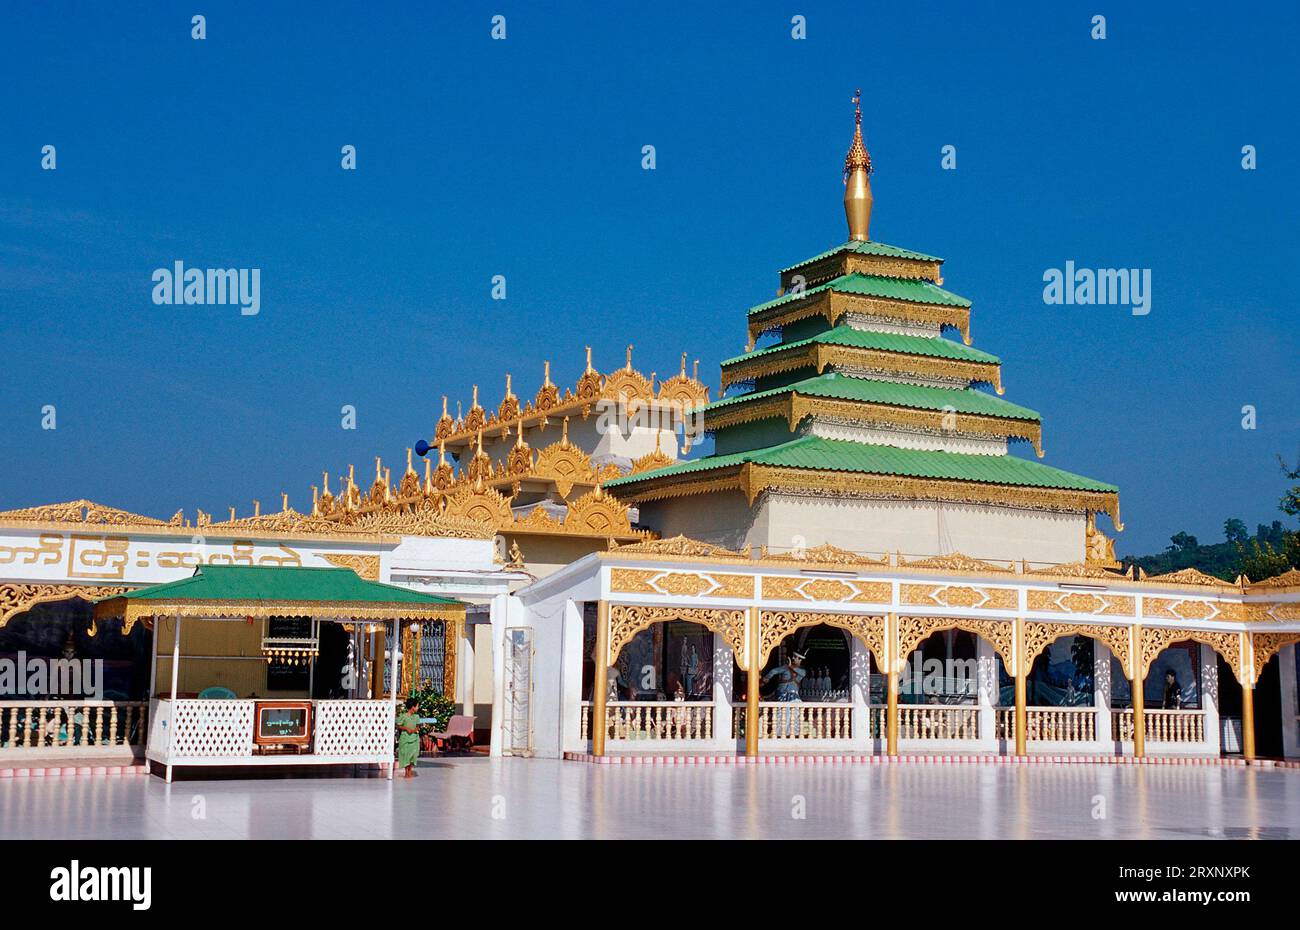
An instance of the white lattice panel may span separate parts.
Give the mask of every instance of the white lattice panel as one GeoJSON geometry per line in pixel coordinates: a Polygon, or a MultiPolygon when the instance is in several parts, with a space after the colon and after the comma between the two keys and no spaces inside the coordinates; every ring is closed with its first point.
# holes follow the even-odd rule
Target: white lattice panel
{"type": "Polygon", "coordinates": [[[394,751],[395,706],[391,701],[378,700],[315,701],[316,716],[313,753],[318,756],[376,756],[386,759],[392,758],[394,751]]]}
{"type": "Polygon", "coordinates": [[[252,755],[253,735],[254,702],[250,700],[210,700],[182,699],[174,703],[170,724],[172,728],[170,751],[171,757],[205,758],[244,757],[252,755]]]}

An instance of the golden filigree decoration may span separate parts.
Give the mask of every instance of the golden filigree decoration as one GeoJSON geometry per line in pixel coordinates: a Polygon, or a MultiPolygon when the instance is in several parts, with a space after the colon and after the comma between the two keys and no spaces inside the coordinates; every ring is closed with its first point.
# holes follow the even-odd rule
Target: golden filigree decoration
{"type": "Polygon", "coordinates": [[[616,604],[609,607],[609,651],[605,665],[611,665],[623,648],[638,632],[660,622],[681,621],[697,623],[719,634],[734,654],[737,662],[743,671],[749,668],[745,645],[748,611],[742,609],[644,606],[616,604]]]}
{"type": "Polygon", "coordinates": [[[576,531],[592,535],[620,535],[632,532],[628,507],[604,492],[598,487],[570,503],[564,522],[564,528],[568,531],[576,531]]]}
{"type": "Polygon", "coordinates": [[[619,555],[653,555],[707,558],[744,558],[743,554],[712,544],[692,539],[680,534],[678,536],[660,540],[649,540],[616,546],[611,551],[619,555]]]}
{"type": "Polygon", "coordinates": [[[1019,608],[1018,590],[1007,588],[980,588],[967,586],[903,584],[900,588],[900,603],[912,606],[940,606],[963,609],[1013,610],[1019,608]]]}
{"type": "Polygon", "coordinates": [[[874,656],[878,667],[884,668],[886,661],[886,617],[877,615],[850,614],[809,611],[760,611],[760,665],[765,664],[776,646],[787,636],[799,628],[824,624],[846,630],[866,646],[874,656]]]}
{"type": "Polygon", "coordinates": [[[1011,573],[1014,569],[997,565],[974,558],[959,552],[949,554],[912,560],[898,558],[899,566],[911,569],[918,568],[936,570],[981,573],[992,572],[1011,573]]]}
{"type": "Polygon", "coordinates": [[[1122,580],[1122,576],[1105,568],[1101,565],[1084,562],[1064,563],[1042,568],[1026,569],[1024,574],[1040,575],[1056,577],[1092,579],[1102,579],[1110,581],[1122,580]]]}
{"type": "Polygon", "coordinates": [[[655,587],[664,594],[672,596],[681,596],[696,597],[713,588],[715,583],[698,574],[679,572],[661,574],[655,581],[655,587]]]}
{"type": "Polygon", "coordinates": [[[1136,608],[1135,597],[1090,592],[1043,589],[1028,589],[1027,594],[1027,606],[1029,611],[1052,612],[1113,616],[1134,616],[1136,608]]]}
{"type": "Polygon", "coordinates": [[[615,567],[611,569],[610,578],[610,588],[613,593],[655,594],[659,593],[650,581],[658,574],[658,570],[631,569],[615,567]]]}
{"type": "Polygon", "coordinates": [[[1267,662],[1285,646],[1300,643],[1300,632],[1279,633],[1266,632],[1250,634],[1253,658],[1254,681],[1257,682],[1267,662]]]}
{"type": "Polygon", "coordinates": [[[1144,681],[1153,661],[1166,648],[1173,643],[1190,640],[1208,645],[1221,655],[1231,668],[1239,682],[1242,674],[1241,636],[1238,632],[1214,631],[1142,626],[1140,630],[1140,675],[1144,681]]]}
{"type": "Polygon", "coordinates": [[[1277,576],[1257,582],[1250,583],[1250,588],[1264,588],[1268,589],[1292,587],[1300,587],[1300,569],[1292,568],[1277,576]]]}
{"type": "Polygon", "coordinates": [[[119,526],[163,526],[174,525],[169,522],[106,506],[84,499],[74,501],[17,509],[0,512],[0,523],[62,523],[119,526]]]}
{"type": "Polygon", "coordinates": [[[1031,672],[1033,661],[1054,641],[1066,635],[1083,635],[1099,640],[1120,660],[1126,678],[1132,678],[1130,627],[1115,625],[1087,624],[1063,622],[1026,620],[1024,624],[1024,653],[1021,667],[1023,675],[1031,672]]]}
{"type": "Polygon", "coordinates": [[[748,321],[749,340],[751,344],[762,333],[804,319],[821,316],[827,320],[829,326],[835,326],[845,315],[850,313],[897,322],[931,324],[955,328],[961,333],[964,344],[971,345],[970,308],[925,304],[839,293],[832,291],[824,291],[749,315],[748,321]]]}
{"type": "Polygon", "coordinates": [[[786,553],[769,553],[765,546],[761,552],[761,559],[766,561],[808,563],[850,566],[888,566],[889,562],[888,556],[875,558],[826,543],[818,546],[786,553]]]}
{"type": "Polygon", "coordinates": [[[352,569],[360,577],[367,580],[376,581],[380,580],[380,557],[376,555],[360,555],[318,552],[314,554],[335,566],[352,569]]]}
{"type": "Polygon", "coordinates": [[[892,585],[888,582],[878,582],[797,576],[763,575],[762,580],[762,598],[770,600],[809,600],[827,602],[887,603],[892,599],[892,585]]]}
{"type": "Polygon", "coordinates": [[[972,633],[983,638],[991,644],[1001,657],[1008,669],[1014,669],[1013,659],[1015,637],[1014,622],[1009,620],[920,616],[899,616],[897,624],[898,663],[900,668],[910,654],[933,633],[953,629],[957,629],[972,633]]]}
{"type": "Polygon", "coordinates": [[[723,365],[721,385],[724,389],[734,384],[805,368],[812,368],[820,374],[829,368],[874,372],[964,383],[989,383],[1000,396],[1003,392],[1000,363],[945,358],[813,342],[780,349],[723,365]]]}
{"type": "Polygon", "coordinates": [[[1230,583],[1205,573],[1193,567],[1189,567],[1180,570],[1155,576],[1148,576],[1146,580],[1153,583],[1168,583],[1201,586],[1224,587],[1233,587],[1230,583]]]}
{"type": "Polygon", "coordinates": [[[0,583],[0,628],[4,627],[13,617],[39,604],[77,598],[88,602],[119,595],[133,590],[135,586],[105,586],[47,583],[0,583]]]}
{"type": "Polygon", "coordinates": [[[447,495],[444,516],[458,518],[496,527],[509,524],[514,519],[508,498],[492,488],[462,485],[447,495]]]}

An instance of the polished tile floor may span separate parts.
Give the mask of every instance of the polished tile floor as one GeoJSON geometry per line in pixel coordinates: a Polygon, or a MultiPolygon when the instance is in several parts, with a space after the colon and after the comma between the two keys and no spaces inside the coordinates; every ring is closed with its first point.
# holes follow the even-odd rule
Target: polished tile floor
{"type": "Polygon", "coordinates": [[[461,758],[422,762],[417,780],[317,779],[164,782],[152,777],[21,779],[0,781],[0,839],[55,838],[944,838],[1300,838],[1300,772],[1212,767],[1022,766],[610,767],[552,760],[461,758]]]}

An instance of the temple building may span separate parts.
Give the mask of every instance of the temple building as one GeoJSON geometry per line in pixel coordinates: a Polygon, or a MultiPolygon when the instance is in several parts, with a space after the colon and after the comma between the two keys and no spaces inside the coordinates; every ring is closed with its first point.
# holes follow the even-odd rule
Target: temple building
{"type": "Polygon", "coordinates": [[[662,754],[696,757],[833,754],[860,759],[916,753],[1122,757],[1300,757],[1300,571],[1256,583],[1243,577],[1230,582],[1190,569],[1155,577],[1121,571],[1097,515],[1121,529],[1117,487],[1044,464],[1041,417],[1004,397],[1000,359],[971,344],[971,302],[944,288],[943,259],[871,239],[871,167],[858,110],[844,170],[847,241],[781,271],[779,295],[747,312],[747,352],[722,363],[722,395],[714,400],[685,355],[663,359],[669,378],[634,368],[632,351],[602,373],[590,352],[572,386],[554,384],[548,361],[531,396],[507,373],[498,403],[443,399],[397,473],[383,462],[323,471],[302,511],[281,496],[279,510],[151,517],[84,500],[0,511],[0,660],[101,658],[107,673],[99,697],[71,690],[0,696],[0,759],[69,754],[103,757],[139,751],[168,680],[168,711],[198,721],[229,712],[228,700],[382,701],[420,689],[451,701],[493,755],[545,755],[587,761],[662,754]],[[328,603],[297,619],[260,604],[219,623],[178,626],[165,613],[133,608],[118,618],[101,606],[153,586],[201,577],[206,566],[352,570],[361,580],[418,591],[425,606],[355,617],[328,603]],[[705,433],[714,441],[709,455],[696,454],[705,433]]]}
{"type": "Polygon", "coordinates": [[[703,409],[704,426],[715,438],[713,455],[615,479],[605,487],[639,507],[641,523],[668,537],[680,534],[735,549],[753,546],[780,553],[825,543],[860,552],[898,552],[921,558],[959,551],[985,559],[1017,559],[1046,564],[1084,560],[1098,511],[1119,520],[1117,487],[1009,454],[1009,442],[1026,443],[1043,455],[1040,417],[1035,411],[1004,400],[1000,359],[970,345],[970,301],[941,287],[943,259],[869,239],[872,163],[862,137],[860,108],[852,142],[844,163],[848,241],[781,271],[781,296],[748,310],[749,352],[722,362],[722,387],[745,386],[746,392],[717,400],[703,409]]]}

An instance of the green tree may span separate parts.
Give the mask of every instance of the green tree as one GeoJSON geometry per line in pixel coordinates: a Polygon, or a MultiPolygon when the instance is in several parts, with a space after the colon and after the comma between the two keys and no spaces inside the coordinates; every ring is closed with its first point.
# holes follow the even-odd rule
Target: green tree
{"type": "Polygon", "coordinates": [[[1230,542],[1244,544],[1248,538],[1248,530],[1246,524],[1241,520],[1237,518],[1230,518],[1224,523],[1225,538],[1230,542]]]}
{"type": "MultiPolygon", "coordinates": [[[[1285,492],[1279,504],[1279,508],[1285,513],[1291,516],[1300,516],[1300,484],[1295,484],[1285,492]]],[[[1279,455],[1278,460],[1283,472],[1290,481],[1300,481],[1300,457],[1297,458],[1297,466],[1293,469],[1288,467],[1284,459],[1279,455]]]]}
{"type": "Polygon", "coordinates": [[[1167,548],[1174,550],[1188,550],[1197,548],[1198,544],[1198,539],[1194,536],[1189,534],[1184,531],[1181,531],[1171,537],[1171,546],[1167,548]]]}

